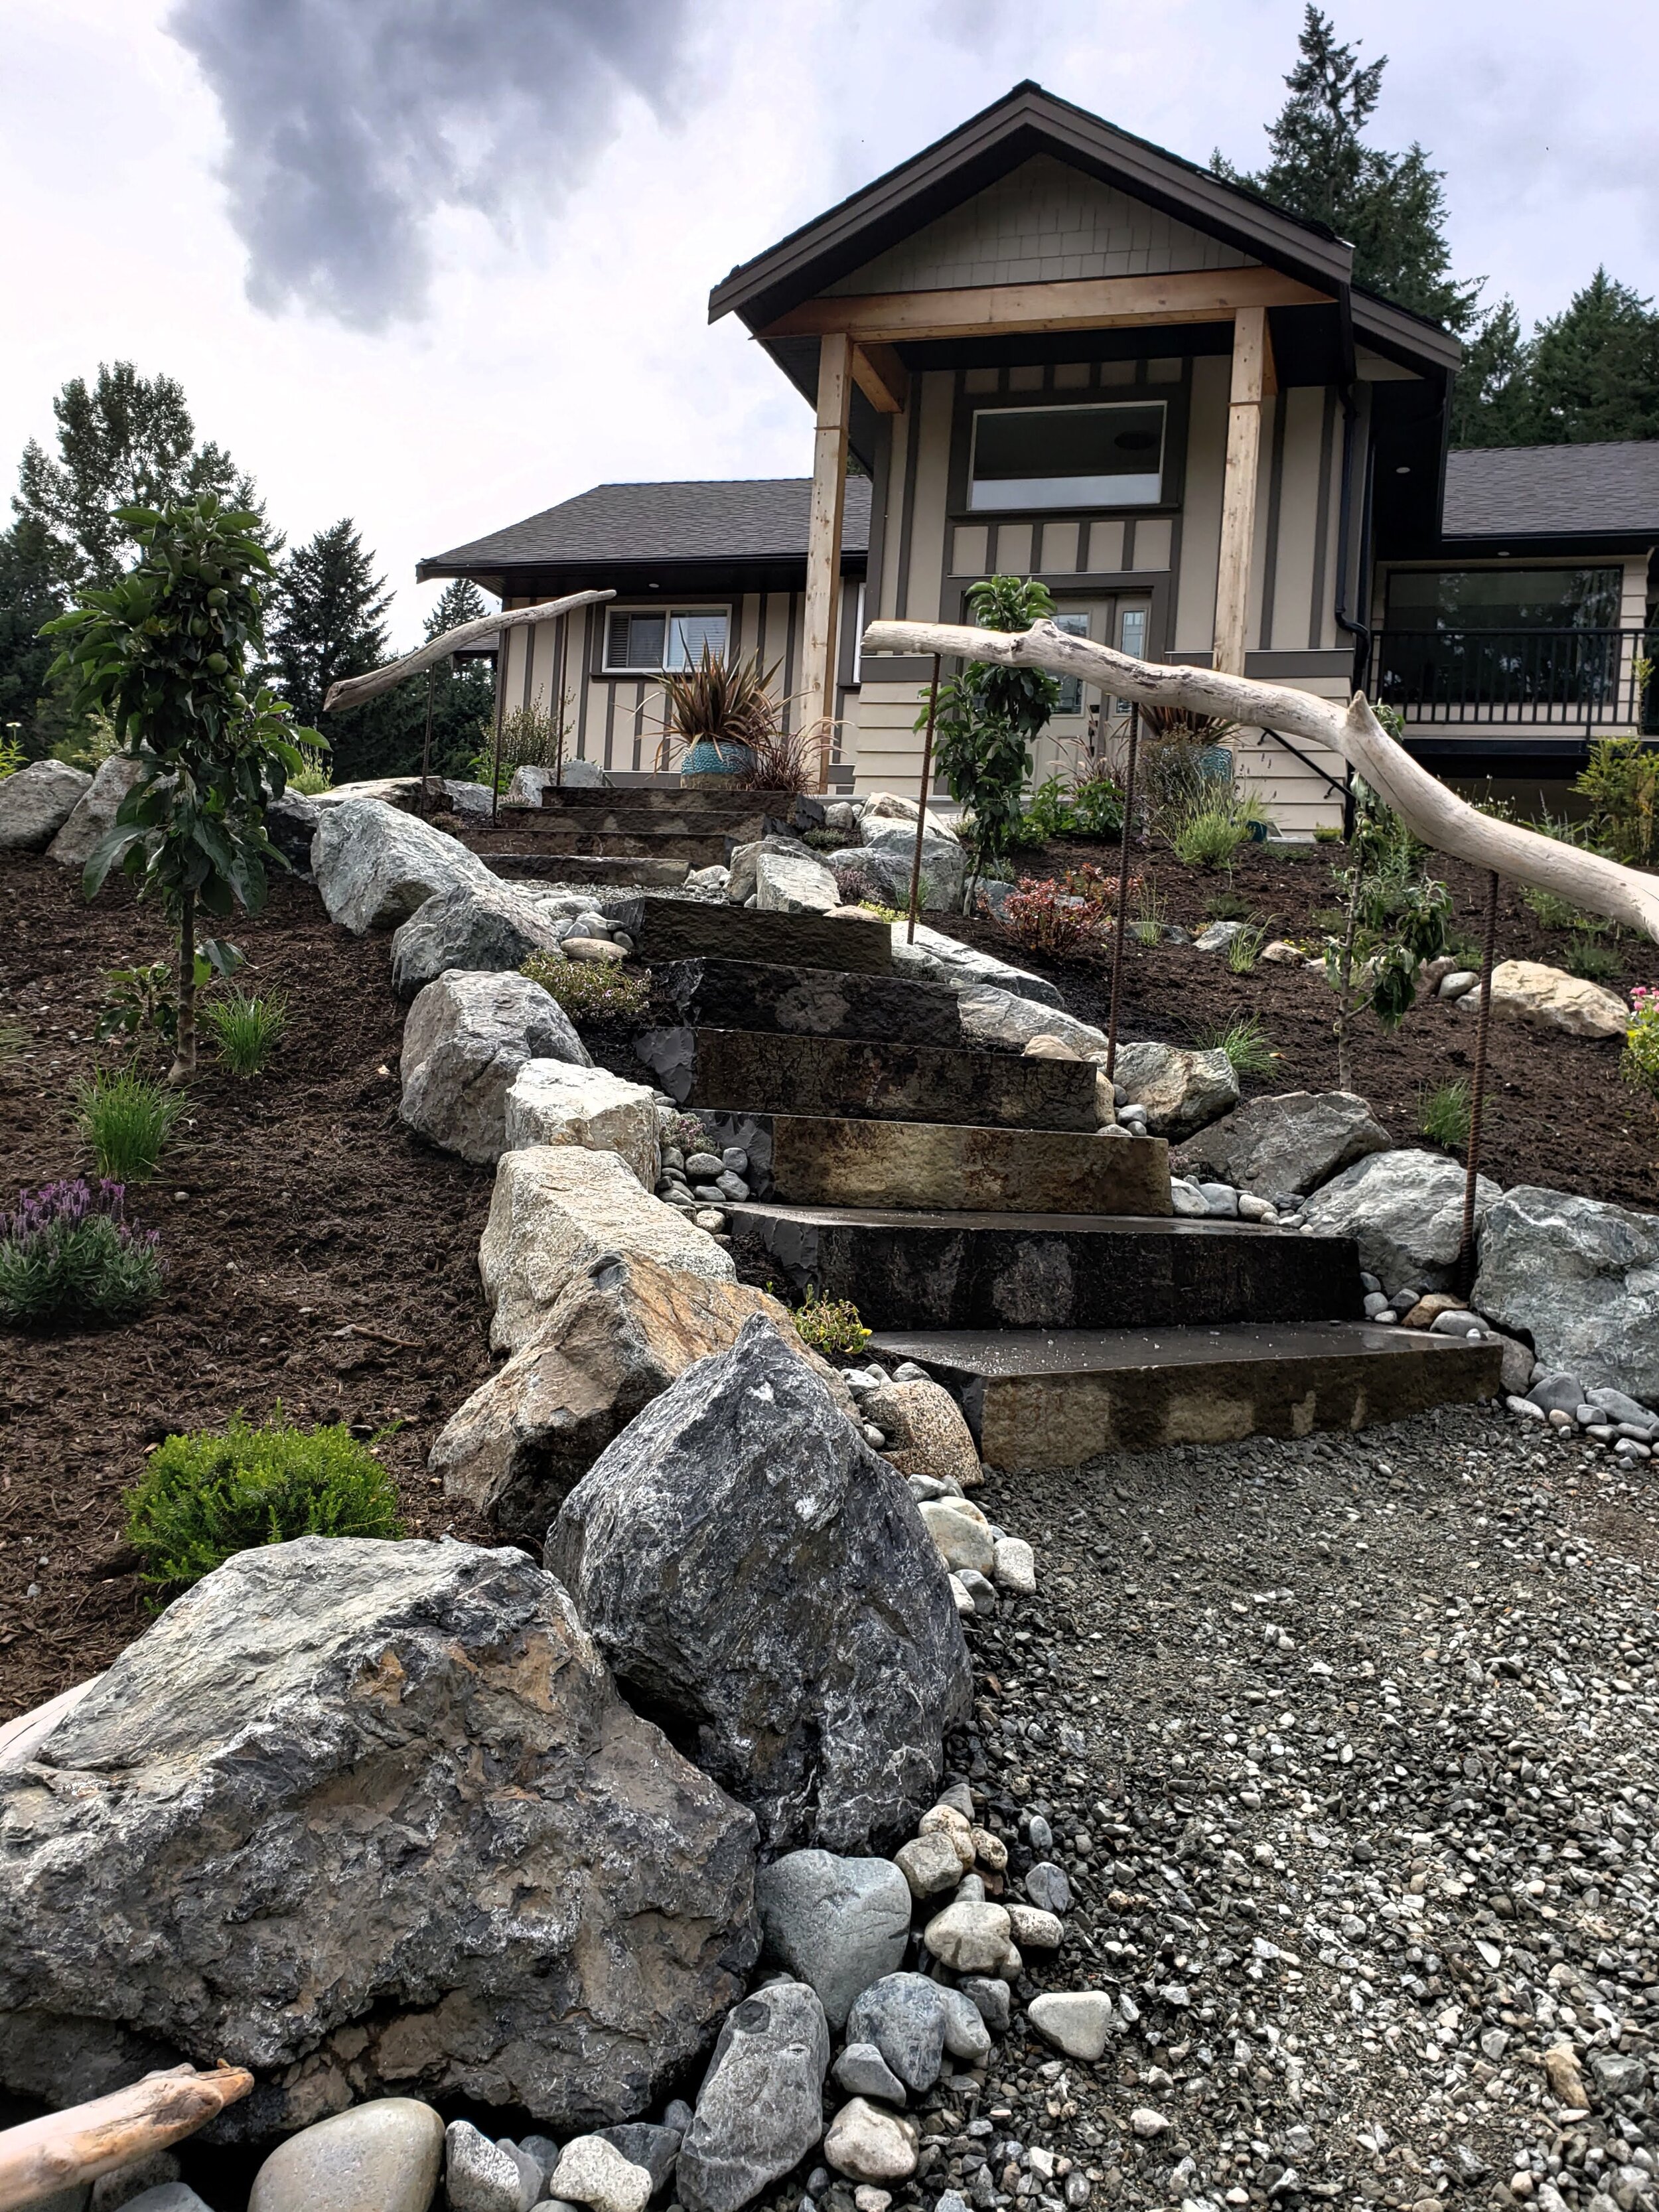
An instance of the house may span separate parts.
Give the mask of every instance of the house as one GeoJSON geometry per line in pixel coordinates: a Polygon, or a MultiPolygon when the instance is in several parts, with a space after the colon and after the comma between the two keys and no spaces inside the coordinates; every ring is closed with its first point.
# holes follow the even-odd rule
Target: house
{"type": "MultiPolygon", "coordinates": [[[[829,781],[842,788],[910,787],[921,771],[916,702],[930,663],[860,658],[857,640],[867,618],[962,619],[969,585],[997,571],[1041,576],[1068,627],[1144,656],[1238,672],[1343,698],[1358,684],[1401,707],[1412,749],[1456,779],[1570,777],[1590,732],[1640,723],[1651,549],[1659,540],[1659,446],[1447,454],[1448,407],[1461,349],[1449,333],[1353,283],[1351,248],[1330,233],[1026,82],[929,148],[732,271],[711,293],[710,319],[736,313],[814,412],[812,477],[785,482],[605,486],[420,566],[422,577],[466,574],[518,606],[599,581],[619,592],[613,605],[514,633],[499,681],[504,702],[567,701],[574,750],[622,775],[651,771],[662,726],[655,672],[712,644],[777,661],[796,726],[834,729],[829,781]]],[[[1233,737],[1237,771],[1292,836],[1340,818],[1346,772],[1340,758],[1255,729],[1233,737]]],[[[1069,684],[1038,753],[1039,776],[1112,739],[1121,704],[1069,684]]]]}

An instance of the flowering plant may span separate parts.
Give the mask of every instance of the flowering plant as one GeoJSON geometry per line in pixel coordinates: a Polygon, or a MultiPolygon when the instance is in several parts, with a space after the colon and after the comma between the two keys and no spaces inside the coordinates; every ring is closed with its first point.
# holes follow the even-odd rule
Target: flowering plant
{"type": "Polygon", "coordinates": [[[1628,1082],[1659,1095],[1659,989],[1638,985],[1631,993],[1632,1006],[1631,1024],[1627,1030],[1620,1069],[1628,1082]]]}
{"type": "Polygon", "coordinates": [[[1027,951],[1061,957],[1099,941],[1104,930],[1106,908],[1095,899],[1073,893],[1057,880],[1024,878],[1003,902],[1001,921],[1027,951]]]}
{"type": "Polygon", "coordinates": [[[163,1271],[158,1252],[159,1235],[126,1219],[123,1184],[105,1179],[92,1184],[79,1177],[21,1193],[16,1208],[0,1218],[0,1317],[15,1327],[39,1328],[126,1319],[140,1312],[160,1289],[163,1271]]]}

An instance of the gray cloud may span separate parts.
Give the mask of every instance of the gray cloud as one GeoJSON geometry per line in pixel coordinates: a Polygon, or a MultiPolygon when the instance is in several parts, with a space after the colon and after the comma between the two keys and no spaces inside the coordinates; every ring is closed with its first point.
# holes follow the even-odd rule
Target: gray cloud
{"type": "Polygon", "coordinates": [[[672,80],[690,16],[689,0],[179,0],[167,28],[198,61],[219,103],[230,142],[222,170],[232,219],[249,252],[249,298],[267,312],[296,302],[354,327],[374,330],[422,312],[430,279],[429,219],[443,205],[476,209],[504,227],[519,203],[541,202],[575,183],[616,129],[619,105],[630,91],[659,105],[672,80]]]}

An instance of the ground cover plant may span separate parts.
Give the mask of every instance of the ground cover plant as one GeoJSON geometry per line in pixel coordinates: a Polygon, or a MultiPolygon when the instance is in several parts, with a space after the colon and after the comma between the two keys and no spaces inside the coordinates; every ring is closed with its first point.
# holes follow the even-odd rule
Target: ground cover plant
{"type": "Polygon", "coordinates": [[[357,1441],[343,1424],[305,1430],[284,1420],[280,1402],[267,1422],[255,1426],[237,1412],[224,1431],[169,1435],[153,1454],[127,1502],[127,1535],[142,1562],[144,1581],[173,1591],[188,1586],[240,1551],[305,1536],[397,1538],[405,1534],[395,1484],[370,1447],[357,1441]]]}
{"type": "Polygon", "coordinates": [[[45,1331],[127,1320],[143,1310],[161,1289],[162,1273],[158,1235],[126,1218],[124,1188],[118,1182],[75,1179],[21,1194],[16,1209],[0,1218],[0,1316],[15,1328],[45,1331]]]}
{"type": "Polygon", "coordinates": [[[180,1097],[130,1069],[113,1073],[100,1070],[77,1084],[76,1092],[78,1131],[92,1152],[100,1176],[119,1183],[150,1181],[155,1173],[163,1148],[176,1123],[184,1103],[180,1097]]]}
{"type": "Polygon", "coordinates": [[[611,1024],[642,1020],[650,1008],[652,980],[647,970],[623,969],[613,963],[577,962],[553,952],[537,952],[525,961],[520,972],[543,988],[562,1005],[574,1024],[611,1024]]]}
{"type": "Polygon", "coordinates": [[[824,1300],[814,1287],[809,1288],[804,1304],[793,1314],[794,1325],[804,1343],[825,1358],[857,1358],[870,1340],[872,1332],[862,1324],[856,1305],[850,1300],[824,1300]]]}
{"type": "Polygon", "coordinates": [[[1659,1097],[1659,989],[1638,985],[1632,992],[1632,1023],[1627,1033],[1620,1068],[1626,1079],[1638,1087],[1659,1097]]]}

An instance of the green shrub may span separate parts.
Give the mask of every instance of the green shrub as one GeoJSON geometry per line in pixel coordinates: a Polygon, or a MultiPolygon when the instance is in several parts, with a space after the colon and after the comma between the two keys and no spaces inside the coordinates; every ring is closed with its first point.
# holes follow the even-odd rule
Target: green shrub
{"type": "MultiPolygon", "coordinates": [[[[1650,750],[1641,736],[1599,738],[1591,744],[1588,763],[1575,782],[1574,790],[1589,802],[1592,829],[1596,840],[1612,857],[1629,866],[1650,869],[1659,854],[1659,753],[1650,750]]],[[[1646,678],[1638,682],[1638,690],[1645,691],[1646,678]]]]}
{"type": "Polygon", "coordinates": [[[1622,957],[1615,947],[1590,934],[1574,933],[1565,957],[1564,964],[1569,973],[1582,979],[1607,983],[1621,976],[1625,969],[1622,957]]]}
{"type": "Polygon", "coordinates": [[[1460,1079],[1431,1090],[1419,1090],[1418,1096],[1419,1130],[1429,1141],[1456,1154],[1466,1151],[1470,1133],[1472,1105],[1469,1085],[1460,1079]]]}
{"type": "Polygon", "coordinates": [[[1659,1097],[1659,989],[1638,985],[1632,991],[1632,1018],[1620,1064],[1621,1074],[1634,1086],[1659,1097]]]}
{"type": "Polygon", "coordinates": [[[520,972],[550,993],[577,1025],[642,1022],[649,1011],[652,985],[648,970],[625,969],[614,964],[573,961],[558,953],[537,952],[525,961],[520,972]]]}
{"type": "Polygon", "coordinates": [[[126,1219],[121,1185],[106,1181],[95,1188],[79,1178],[22,1194],[16,1212],[0,1218],[0,1317],[11,1326],[27,1328],[69,1328],[131,1318],[147,1305],[161,1288],[163,1270],[157,1252],[158,1237],[126,1219]]]}
{"type": "Polygon", "coordinates": [[[870,1340],[872,1333],[861,1323],[856,1306],[851,1300],[823,1300],[815,1288],[809,1288],[804,1304],[792,1316],[799,1334],[808,1347],[827,1358],[859,1356],[870,1340]]]}
{"type": "Polygon", "coordinates": [[[157,1587],[182,1588],[194,1583],[240,1551],[307,1535],[398,1538],[404,1534],[394,1483],[384,1466],[343,1424],[305,1431],[283,1422],[280,1403],[267,1424],[255,1428],[237,1413],[223,1433],[209,1431],[167,1437],[126,1499],[128,1537],[143,1560],[143,1578],[157,1587]]]}
{"type": "Polygon", "coordinates": [[[1266,1032],[1253,1016],[1237,1016],[1226,1028],[1212,1031],[1200,1040],[1203,1049],[1218,1049],[1224,1052],[1236,1073],[1242,1076],[1270,1073],[1275,1056],[1266,1032]]]}
{"type": "Polygon", "coordinates": [[[228,997],[204,1002],[200,1009],[201,1018],[216,1039],[218,1054],[233,1073],[246,1079],[264,1069],[287,1024],[287,999],[281,994],[262,996],[246,994],[239,988],[228,997]]]}
{"type": "Polygon", "coordinates": [[[1255,920],[1254,910],[1249,902],[1230,884],[1210,892],[1203,902],[1202,913],[1206,920],[1212,921],[1247,921],[1255,920]]]}
{"type": "Polygon", "coordinates": [[[183,1097],[130,1071],[113,1075],[100,1072],[76,1085],[77,1129],[92,1151],[100,1176],[123,1184],[150,1180],[184,1103],[183,1097]]]}
{"type": "Polygon", "coordinates": [[[856,847],[860,842],[857,832],[822,826],[807,829],[804,834],[803,842],[815,851],[831,852],[856,847]]]}
{"type": "Polygon", "coordinates": [[[1196,809],[1176,828],[1171,841],[1176,857],[1184,865],[1213,871],[1231,866],[1247,835],[1246,827],[1230,805],[1214,805],[1196,809]]]}

